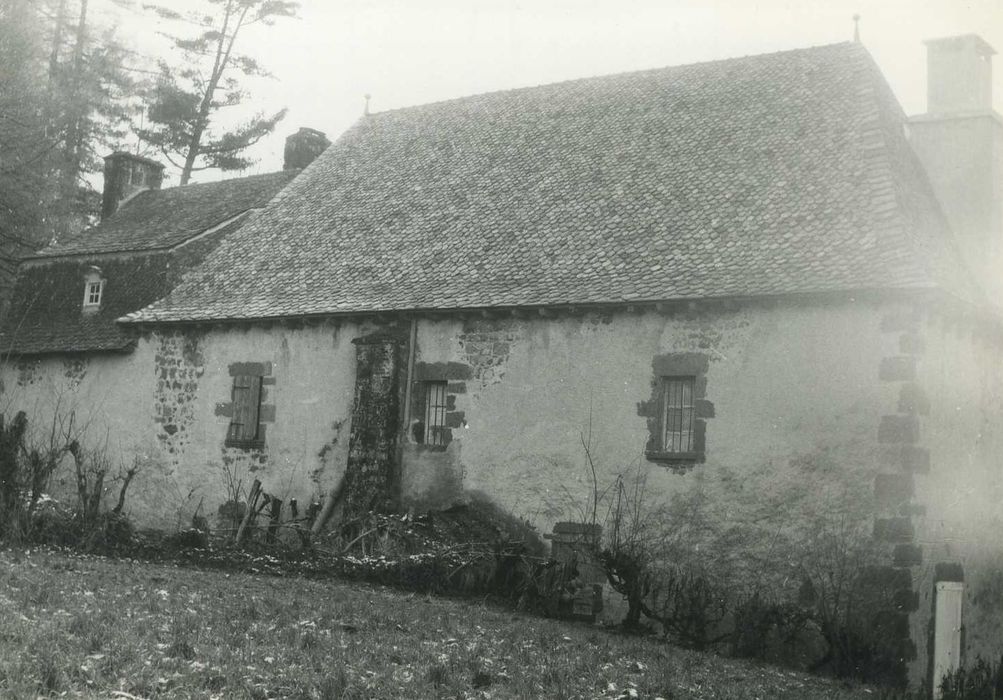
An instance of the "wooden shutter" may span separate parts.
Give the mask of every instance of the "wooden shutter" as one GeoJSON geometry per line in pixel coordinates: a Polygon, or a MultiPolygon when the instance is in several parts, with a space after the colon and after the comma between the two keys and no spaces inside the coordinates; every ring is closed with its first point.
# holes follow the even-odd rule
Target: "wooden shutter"
{"type": "Polygon", "coordinates": [[[232,395],[233,415],[230,426],[230,439],[240,441],[252,441],[257,439],[261,389],[261,377],[248,375],[238,375],[234,377],[232,395]]]}

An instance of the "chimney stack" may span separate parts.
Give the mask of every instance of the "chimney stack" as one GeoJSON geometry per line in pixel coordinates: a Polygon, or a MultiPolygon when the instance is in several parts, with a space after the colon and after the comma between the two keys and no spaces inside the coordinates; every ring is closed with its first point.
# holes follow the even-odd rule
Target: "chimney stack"
{"type": "Polygon", "coordinates": [[[104,158],[104,185],[101,214],[102,221],[114,214],[122,203],[140,191],[160,189],[163,179],[164,166],[153,160],[126,152],[117,151],[104,158]]]}
{"type": "Polygon", "coordinates": [[[284,152],[284,170],[305,168],[331,144],[323,132],[302,126],[297,132],[287,137],[284,152]]]}
{"type": "Polygon", "coordinates": [[[1003,305],[1003,118],[993,110],[991,89],[993,48],[979,36],[971,34],[926,41],[928,57],[928,113],[911,117],[909,124],[910,142],[926,170],[934,190],[969,266],[994,301],[1003,305]]]}
{"type": "Polygon", "coordinates": [[[997,52],[978,35],[970,34],[924,41],[927,48],[928,92],[927,113],[932,114],[954,114],[962,112],[991,110],[992,106],[991,57],[997,52]]]}

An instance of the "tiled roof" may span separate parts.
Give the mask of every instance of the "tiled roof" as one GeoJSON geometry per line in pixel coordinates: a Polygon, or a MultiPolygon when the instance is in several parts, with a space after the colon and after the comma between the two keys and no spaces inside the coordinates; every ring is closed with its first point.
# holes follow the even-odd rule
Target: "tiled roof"
{"type": "Polygon", "coordinates": [[[21,266],[15,279],[9,309],[0,326],[0,354],[33,354],[127,350],[132,344],[130,332],[116,323],[116,319],[165,296],[187,270],[200,264],[208,251],[243,225],[251,214],[247,210],[262,208],[300,170],[290,170],[263,175],[143,192],[128,200],[114,215],[97,226],[38,253],[21,266]],[[106,282],[100,311],[86,314],[82,310],[84,278],[92,266],[97,266],[106,282]]]}
{"type": "Polygon", "coordinates": [[[169,248],[224,222],[249,209],[262,207],[300,171],[287,170],[266,174],[141,192],[125,202],[113,216],[93,227],[40,251],[33,257],[46,257],[169,248]]]}
{"type": "Polygon", "coordinates": [[[232,319],[344,312],[617,302],[799,293],[880,288],[938,288],[967,299],[976,298],[925,176],[904,137],[902,112],[868,53],[858,43],[837,45],[588,79],[482,95],[372,115],[358,122],[250,223],[228,239],[173,293],[130,318],[145,321],[232,319]]]}
{"type": "Polygon", "coordinates": [[[142,256],[81,261],[77,260],[64,260],[35,264],[22,269],[15,283],[10,310],[0,330],[0,354],[35,354],[59,352],[118,351],[127,349],[132,342],[128,331],[114,322],[116,318],[160,298],[170,290],[173,279],[170,253],[156,253],[142,256]],[[102,277],[106,278],[100,311],[86,315],[82,310],[85,277],[94,263],[100,267],[102,277]]]}

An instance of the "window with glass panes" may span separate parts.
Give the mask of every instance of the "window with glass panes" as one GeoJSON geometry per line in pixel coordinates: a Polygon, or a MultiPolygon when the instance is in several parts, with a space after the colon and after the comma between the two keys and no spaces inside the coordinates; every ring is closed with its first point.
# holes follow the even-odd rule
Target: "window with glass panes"
{"type": "Polygon", "coordinates": [[[86,306],[93,306],[100,305],[101,301],[103,286],[103,280],[96,281],[89,281],[86,283],[84,304],[86,306]]]}
{"type": "Polygon", "coordinates": [[[447,381],[424,381],[425,395],[424,428],[424,444],[430,445],[443,446],[447,444],[445,433],[445,420],[447,409],[447,381]]]}
{"type": "Polygon", "coordinates": [[[690,453],[694,451],[694,389],[695,377],[662,377],[662,451],[666,453],[690,453]]]}

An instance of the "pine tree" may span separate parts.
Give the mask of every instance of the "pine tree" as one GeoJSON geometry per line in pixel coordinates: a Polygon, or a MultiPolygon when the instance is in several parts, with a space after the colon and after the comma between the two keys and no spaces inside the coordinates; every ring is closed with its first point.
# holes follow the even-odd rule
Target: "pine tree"
{"type": "Polygon", "coordinates": [[[287,111],[283,109],[269,115],[260,112],[234,128],[219,128],[216,123],[220,110],[241,104],[247,96],[240,83],[242,78],[268,74],[252,57],[234,51],[238,38],[246,27],[256,23],[271,24],[275,18],[295,16],[299,3],[282,0],[205,0],[206,6],[213,6],[213,14],[197,13],[185,16],[165,6],[151,6],[152,10],[165,19],[197,23],[201,27],[197,36],[172,38],[184,59],[177,67],[161,60],[160,74],[151,90],[148,111],[149,127],[138,131],[140,137],[160,150],[164,157],[181,170],[180,184],[187,184],[194,171],[215,168],[226,170],[243,170],[253,163],[244,153],[247,149],[272,131],[287,111]]]}
{"type": "Polygon", "coordinates": [[[93,221],[99,199],[86,177],[101,168],[101,155],[122,143],[132,82],[126,77],[125,54],[110,32],[95,30],[88,15],[88,0],[0,0],[0,255],[10,260],[93,221]]]}

